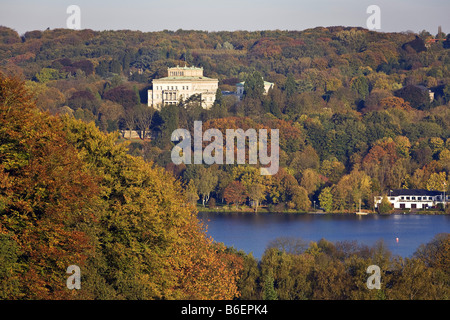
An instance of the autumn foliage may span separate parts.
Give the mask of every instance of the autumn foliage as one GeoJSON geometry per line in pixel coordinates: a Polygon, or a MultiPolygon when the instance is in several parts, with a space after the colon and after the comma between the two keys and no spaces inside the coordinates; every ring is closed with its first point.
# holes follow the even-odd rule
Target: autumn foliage
{"type": "Polygon", "coordinates": [[[20,81],[0,75],[0,235],[2,267],[0,271],[0,297],[11,299],[230,299],[239,295],[236,284],[241,262],[237,256],[226,253],[225,248],[206,236],[204,228],[197,219],[193,207],[186,202],[183,190],[178,182],[161,168],[127,154],[125,145],[116,145],[117,135],[104,135],[92,124],[87,124],[69,117],[60,118],[42,113],[35,108],[20,81]],[[72,291],[66,288],[66,268],[74,263],[82,269],[82,289],[72,291]]]}

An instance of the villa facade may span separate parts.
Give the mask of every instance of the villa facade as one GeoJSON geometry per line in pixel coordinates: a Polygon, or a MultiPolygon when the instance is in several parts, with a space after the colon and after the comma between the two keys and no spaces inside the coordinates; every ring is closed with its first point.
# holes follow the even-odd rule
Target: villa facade
{"type": "Polygon", "coordinates": [[[178,67],[168,68],[168,76],[163,78],[152,80],[152,90],[148,90],[148,105],[160,110],[163,105],[177,104],[185,101],[192,96],[198,95],[203,108],[208,109],[213,105],[218,87],[218,79],[214,79],[203,76],[203,68],[191,67],[178,67]]]}

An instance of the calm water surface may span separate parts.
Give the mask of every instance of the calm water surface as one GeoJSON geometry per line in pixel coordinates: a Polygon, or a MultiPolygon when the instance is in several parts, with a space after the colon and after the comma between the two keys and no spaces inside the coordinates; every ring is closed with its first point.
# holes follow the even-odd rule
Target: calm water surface
{"type": "Polygon", "coordinates": [[[256,258],[260,259],[269,242],[279,237],[291,237],[300,238],[307,241],[317,241],[323,238],[333,242],[348,240],[355,240],[359,243],[371,246],[381,238],[394,255],[399,255],[403,257],[410,257],[421,244],[429,242],[437,233],[450,232],[450,215],[391,215],[387,216],[371,215],[364,216],[348,215],[314,214],[232,213],[212,213],[202,212],[197,216],[208,226],[208,234],[217,242],[222,242],[226,245],[253,254],[256,258]]]}

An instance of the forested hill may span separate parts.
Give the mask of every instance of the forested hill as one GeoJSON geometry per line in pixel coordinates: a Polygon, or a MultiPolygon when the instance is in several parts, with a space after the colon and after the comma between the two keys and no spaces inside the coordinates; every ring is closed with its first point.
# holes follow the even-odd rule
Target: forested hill
{"type": "Polygon", "coordinates": [[[199,199],[240,204],[250,200],[280,209],[308,210],[314,201],[328,211],[353,210],[361,198],[365,208],[373,207],[373,197],[391,189],[414,188],[441,190],[447,181],[450,168],[450,35],[433,35],[425,30],[417,35],[409,33],[382,33],[348,27],[320,27],[303,31],[213,32],[179,30],[158,32],[70,30],[62,29],[26,32],[23,36],[6,27],[0,27],[0,66],[3,73],[25,79],[25,87],[35,96],[37,106],[54,114],[68,113],[84,121],[94,121],[100,130],[109,132],[129,128],[151,132],[152,140],[132,144],[129,152],[155,162],[169,170],[187,185],[191,202],[199,199]],[[193,120],[202,120],[205,127],[224,128],[279,128],[281,140],[281,168],[278,174],[266,179],[256,176],[254,167],[174,166],[170,160],[170,133],[177,127],[192,128],[193,120]],[[247,94],[242,103],[218,92],[217,101],[211,110],[204,110],[194,101],[182,106],[172,106],[155,113],[146,107],[146,96],[152,79],[166,76],[167,67],[186,64],[203,67],[205,76],[218,78],[221,91],[235,91],[235,83],[260,76],[276,85],[266,96],[254,88],[247,88],[247,94]],[[446,41],[429,41],[435,38],[446,41]],[[430,100],[430,90],[435,95],[430,100]]]}

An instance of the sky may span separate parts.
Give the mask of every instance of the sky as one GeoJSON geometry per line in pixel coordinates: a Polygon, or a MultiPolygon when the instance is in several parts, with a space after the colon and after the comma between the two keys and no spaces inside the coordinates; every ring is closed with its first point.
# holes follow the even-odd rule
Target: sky
{"type": "Polygon", "coordinates": [[[271,0],[146,0],[110,0],[106,1],[84,0],[0,0],[0,25],[14,29],[20,34],[33,30],[41,30],[67,27],[67,20],[71,14],[66,13],[68,6],[77,5],[80,9],[81,29],[106,30],[120,30],[124,29],[146,31],[175,30],[181,29],[188,30],[225,31],[246,30],[301,30],[322,26],[348,26],[367,27],[366,21],[372,15],[366,12],[368,6],[377,5],[380,9],[380,32],[396,32],[409,31],[418,32],[426,30],[435,35],[440,25],[444,33],[450,33],[450,0],[271,0]]]}

